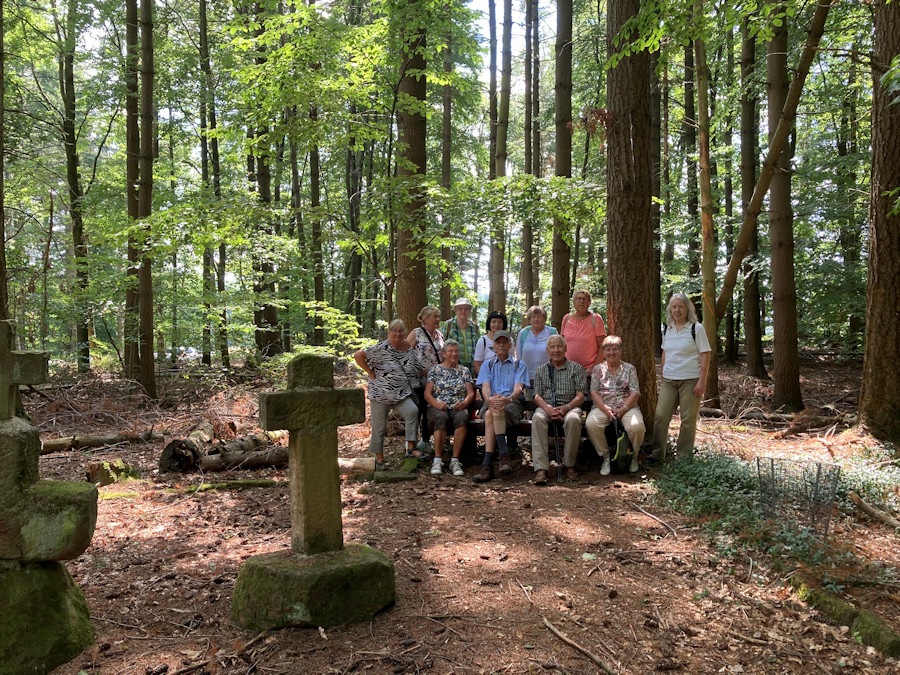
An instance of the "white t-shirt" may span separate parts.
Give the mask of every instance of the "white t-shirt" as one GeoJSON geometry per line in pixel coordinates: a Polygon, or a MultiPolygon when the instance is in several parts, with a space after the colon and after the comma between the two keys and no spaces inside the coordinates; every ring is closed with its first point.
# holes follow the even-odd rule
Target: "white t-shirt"
{"type": "Polygon", "coordinates": [[[662,347],[665,354],[665,362],[663,370],[663,377],[669,380],[684,380],[700,378],[700,354],[711,351],[702,323],[696,323],[695,328],[696,342],[692,336],[691,325],[686,323],[679,332],[673,325],[669,325],[664,333],[662,347]]]}

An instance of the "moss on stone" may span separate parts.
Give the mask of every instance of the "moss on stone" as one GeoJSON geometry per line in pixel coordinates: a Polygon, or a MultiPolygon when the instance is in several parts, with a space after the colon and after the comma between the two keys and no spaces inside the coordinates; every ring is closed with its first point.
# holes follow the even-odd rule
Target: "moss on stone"
{"type": "Polygon", "coordinates": [[[0,562],[0,675],[19,675],[23,673],[44,673],[73,659],[95,640],[83,594],[62,564],[57,562],[28,563],[0,562]]]}
{"type": "Polygon", "coordinates": [[[312,627],[328,627],[367,619],[395,601],[395,584],[393,563],[388,557],[372,548],[358,544],[349,544],[343,550],[310,556],[305,556],[288,551],[255,556],[247,560],[239,573],[235,588],[231,614],[232,621],[246,628],[257,631],[289,626],[312,627]]]}
{"type": "Polygon", "coordinates": [[[893,633],[890,629],[879,617],[869,610],[860,610],[851,627],[851,634],[861,640],[864,644],[872,646],[888,656],[895,657],[900,656],[900,637],[893,633]]]}
{"type": "Polygon", "coordinates": [[[27,491],[20,510],[22,561],[33,562],[44,560],[62,560],[75,558],[87,548],[93,535],[97,517],[97,488],[88,483],[43,480],[36,483],[27,491]]]}

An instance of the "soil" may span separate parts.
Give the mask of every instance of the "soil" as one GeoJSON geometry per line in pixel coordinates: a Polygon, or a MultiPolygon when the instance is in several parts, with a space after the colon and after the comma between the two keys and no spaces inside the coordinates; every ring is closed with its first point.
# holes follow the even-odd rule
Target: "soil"
{"type": "MultiPolygon", "coordinates": [[[[273,389],[268,379],[254,370],[227,375],[194,367],[161,376],[159,405],[134,395],[125,382],[99,376],[26,394],[26,407],[45,437],[154,429],[164,433],[165,441],[50,454],[40,458],[42,478],[84,480],[89,462],[120,459],[140,471],[141,480],[101,487],[97,529],[88,551],[66,564],[87,598],[97,642],[56,674],[268,673],[599,673],[601,661],[615,673],[900,673],[899,662],[857,642],[851,634],[799,600],[774,561],[748,554],[729,559],[716,550],[695,520],[667,511],[653,500],[655,472],[603,477],[589,447],[581,450],[578,481],[550,485],[534,487],[530,468],[524,460],[511,477],[479,485],[449,473],[434,478],[423,469],[413,481],[387,484],[342,482],[344,539],[374,546],[394,559],[397,587],[397,604],[365,623],[334,628],[280,630],[258,636],[239,629],[229,621],[230,600],[238,570],[246,557],[290,547],[287,470],[230,471],[214,475],[156,473],[157,460],[165,443],[208,421],[221,439],[255,431],[258,393],[273,389]],[[275,480],[275,487],[190,493],[187,489],[206,483],[248,478],[275,480]],[[594,660],[550,631],[548,623],[593,656],[594,660]]],[[[839,427],[782,436],[760,422],[702,418],[698,441],[741,456],[776,455],[839,460],[876,442],[858,430],[839,427]]],[[[853,414],[858,394],[860,365],[818,357],[804,361],[804,399],[825,414],[853,414]]],[[[835,512],[831,541],[865,559],[900,568],[897,536],[888,526],[835,512]]],[[[738,367],[721,367],[725,410],[769,409],[770,385],[745,376],[738,367]]],[[[897,585],[848,587],[843,596],[875,611],[900,633],[897,585]]],[[[369,430],[364,424],[339,430],[339,454],[346,457],[366,456],[369,430]]],[[[399,458],[400,438],[390,438],[387,453],[399,458]]]]}

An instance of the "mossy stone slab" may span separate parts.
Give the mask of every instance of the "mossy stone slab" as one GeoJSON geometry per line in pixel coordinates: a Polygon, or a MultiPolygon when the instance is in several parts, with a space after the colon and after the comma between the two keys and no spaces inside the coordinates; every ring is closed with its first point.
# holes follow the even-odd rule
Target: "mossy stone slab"
{"type": "Polygon", "coordinates": [[[251,557],[245,563],[238,574],[231,611],[231,620],[247,629],[258,631],[284,627],[328,627],[371,619],[377,613],[395,601],[394,565],[390,558],[375,549],[359,544],[348,544],[342,550],[306,556],[288,550],[251,557]]]}
{"type": "Polygon", "coordinates": [[[94,642],[94,635],[83,593],[74,583],[66,568],[59,562],[24,563],[0,561],[0,675],[21,675],[27,673],[48,673],[56,667],[72,660],[94,642]]]}
{"type": "Polygon", "coordinates": [[[417,473],[401,470],[391,470],[389,471],[376,471],[374,474],[374,483],[393,483],[417,479],[417,473]]]}

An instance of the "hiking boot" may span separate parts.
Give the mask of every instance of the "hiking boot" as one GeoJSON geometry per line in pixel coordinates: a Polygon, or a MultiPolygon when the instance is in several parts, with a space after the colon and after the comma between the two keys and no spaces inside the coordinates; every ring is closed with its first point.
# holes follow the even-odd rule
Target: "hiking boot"
{"type": "Polygon", "coordinates": [[[547,470],[540,469],[536,471],[533,481],[534,485],[546,485],[548,481],[548,474],[547,470]]]}
{"type": "Polygon", "coordinates": [[[440,475],[443,470],[443,461],[439,458],[435,458],[432,465],[430,472],[433,475],[440,475]]]}
{"type": "Polygon", "coordinates": [[[508,456],[500,457],[499,466],[499,475],[503,476],[507,476],[513,474],[513,468],[511,464],[508,456]]]}
{"type": "Polygon", "coordinates": [[[600,472],[601,476],[608,476],[611,472],[611,465],[609,457],[604,457],[603,463],[600,472]]]}
{"type": "Polygon", "coordinates": [[[579,477],[578,473],[574,466],[572,467],[566,467],[566,476],[567,480],[572,481],[576,481],[579,477]]]}
{"type": "Polygon", "coordinates": [[[633,456],[629,469],[630,473],[635,473],[639,471],[639,463],[638,458],[636,452],[633,456]]]}
{"type": "Polygon", "coordinates": [[[481,465],[472,480],[476,483],[482,483],[490,481],[493,477],[492,467],[488,465],[481,465]]]}
{"type": "Polygon", "coordinates": [[[452,459],[450,463],[450,470],[454,476],[459,477],[464,475],[464,471],[462,465],[458,459],[452,459]]]}

